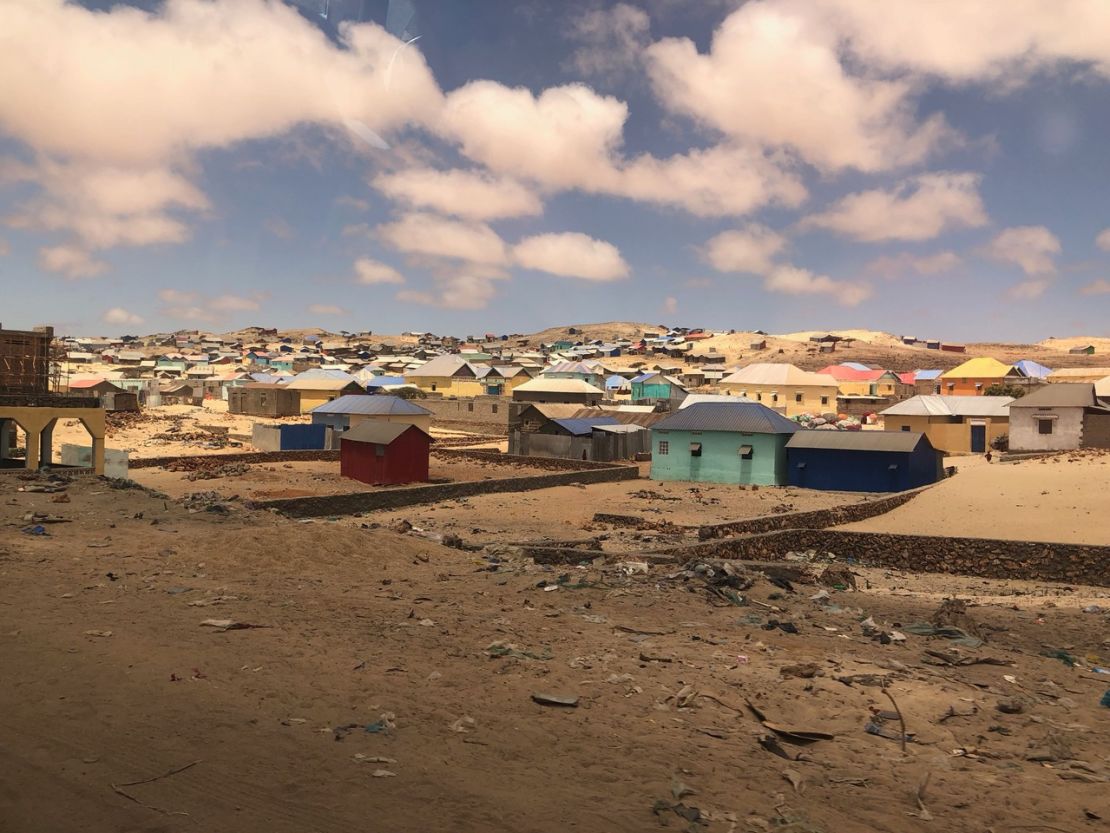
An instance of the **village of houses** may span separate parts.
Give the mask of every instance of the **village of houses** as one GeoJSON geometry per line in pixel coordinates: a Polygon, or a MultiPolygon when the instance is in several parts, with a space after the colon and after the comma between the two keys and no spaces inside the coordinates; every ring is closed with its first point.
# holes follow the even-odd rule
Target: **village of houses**
{"type": "MultiPolygon", "coordinates": [[[[198,764],[170,780],[92,795],[73,806],[108,829],[134,829],[136,816],[186,825],[248,806],[253,819],[238,829],[354,829],[372,811],[385,829],[556,829],[569,806],[605,807],[606,830],[644,830],[671,821],[713,831],[1094,829],[1110,816],[1107,709],[1110,596],[1110,339],[1061,339],[1026,345],[967,345],[866,331],[775,334],[615,323],[466,337],[263,330],[86,338],[40,329],[0,330],[0,484],[5,498],[0,574],[21,605],[0,607],[7,663],[28,669],[44,643],[76,671],[45,688],[26,674],[4,703],[14,733],[20,720],[69,728],[70,737],[15,786],[41,809],[56,791],[92,791],[104,736],[137,761],[152,744],[198,764]],[[212,743],[242,772],[312,771],[311,802],[220,792],[225,773],[202,763],[212,743]],[[1019,777],[1024,785],[1000,810],[977,799],[1019,777]],[[466,823],[436,817],[431,796],[445,790],[466,823]],[[92,690],[99,702],[90,718],[71,711],[92,690]],[[476,775],[499,767],[504,795],[476,775]],[[614,770],[638,789],[607,790],[614,770]],[[133,715],[122,739],[112,713],[133,715]],[[740,791],[727,774],[740,765],[747,777],[740,791]]],[[[57,830],[77,823],[58,806],[57,830]]]]}

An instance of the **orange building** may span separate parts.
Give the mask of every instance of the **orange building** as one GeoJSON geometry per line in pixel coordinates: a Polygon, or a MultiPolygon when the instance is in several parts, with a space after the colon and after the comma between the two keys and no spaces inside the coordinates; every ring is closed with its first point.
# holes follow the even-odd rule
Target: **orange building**
{"type": "Polygon", "coordinates": [[[993,358],[986,357],[971,359],[944,373],[939,378],[940,394],[945,395],[981,396],[994,384],[1016,384],[1025,378],[1024,374],[1014,366],[1005,364],[993,358]]]}

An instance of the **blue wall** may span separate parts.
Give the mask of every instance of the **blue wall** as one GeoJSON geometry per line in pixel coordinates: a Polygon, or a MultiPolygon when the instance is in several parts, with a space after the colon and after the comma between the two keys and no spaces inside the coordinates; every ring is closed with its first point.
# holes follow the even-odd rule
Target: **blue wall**
{"type": "Polygon", "coordinates": [[[324,448],[326,433],[326,426],[318,424],[307,425],[301,424],[280,426],[280,450],[319,450],[324,448]]]}
{"type": "Polygon", "coordinates": [[[904,491],[933,483],[938,480],[941,468],[937,452],[925,443],[920,443],[913,452],[879,452],[837,449],[787,448],[789,485],[812,489],[867,492],[887,492],[904,491]]]}

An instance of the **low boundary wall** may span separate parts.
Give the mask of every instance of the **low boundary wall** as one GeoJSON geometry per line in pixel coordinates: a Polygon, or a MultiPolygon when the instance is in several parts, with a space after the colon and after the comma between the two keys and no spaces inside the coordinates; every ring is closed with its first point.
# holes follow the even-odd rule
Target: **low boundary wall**
{"type": "Polygon", "coordinates": [[[825,529],[787,529],[767,533],[711,541],[660,551],[680,563],[695,557],[721,557],[762,561],[778,561],[786,552],[812,550],[834,553],[840,560],[854,560],[862,565],[918,572],[957,574],[996,579],[1016,579],[1110,586],[1110,546],[1085,545],[1053,542],[1037,542],[860,532],[825,529]]]}
{"type": "Polygon", "coordinates": [[[873,500],[824,509],[780,514],[702,526],[698,528],[699,538],[703,540],[732,537],[739,535],[755,535],[779,530],[796,529],[820,529],[860,521],[886,513],[908,502],[932,486],[926,486],[918,489],[902,492],[873,500]]]}
{"type": "MultiPolygon", "coordinates": [[[[492,493],[521,492],[574,484],[588,484],[629,480],[639,478],[639,469],[634,466],[597,466],[591,468],[557,472],[549,474],[385,489],[378,491],[328,496],[283,499],[248,503],[251,509],[274,509],[290,517],[299,518],[346,515],[425,504],[492,493]]],[[[532,466],[534,458],[515,458],[518,462],[532,466]]],[[[511,463],[507,455],[493,455],[502,463],[511,463]]],[[[450,454],[470,454],[463,450],[450,454]]]]}
{"type": "Polygon", "coordinates": [[[129,469],[162,467],[182,459],[190,460],[200,457],[226,463],[259,463],[339,460],[339,450],[291,450],[287,451],[259,452],[245,452],[204,455],[179,455],[133,459],[129,461],[129,469]]]}

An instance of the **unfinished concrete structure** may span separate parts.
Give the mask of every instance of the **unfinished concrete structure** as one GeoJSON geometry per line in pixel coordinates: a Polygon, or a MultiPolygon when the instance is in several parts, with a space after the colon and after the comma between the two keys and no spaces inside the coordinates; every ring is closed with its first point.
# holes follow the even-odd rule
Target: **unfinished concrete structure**
{"type": "Polygon", "coordinates": [[[81,398],[56,394],[51,384],[53,328],[41,327],[29,331],[7,330],[0,328],[0,468],[22,468],[33,470],[51,466],[53,457],[53,431],[58,419],[78,419],[91,436],[91,456],[92,468],[96,474],[104,474],[104,458],[105,416],[96,397],[81,398]],[[17,427],[25,433],[26,451],[22,461],[12,456],[17,427]]]}

